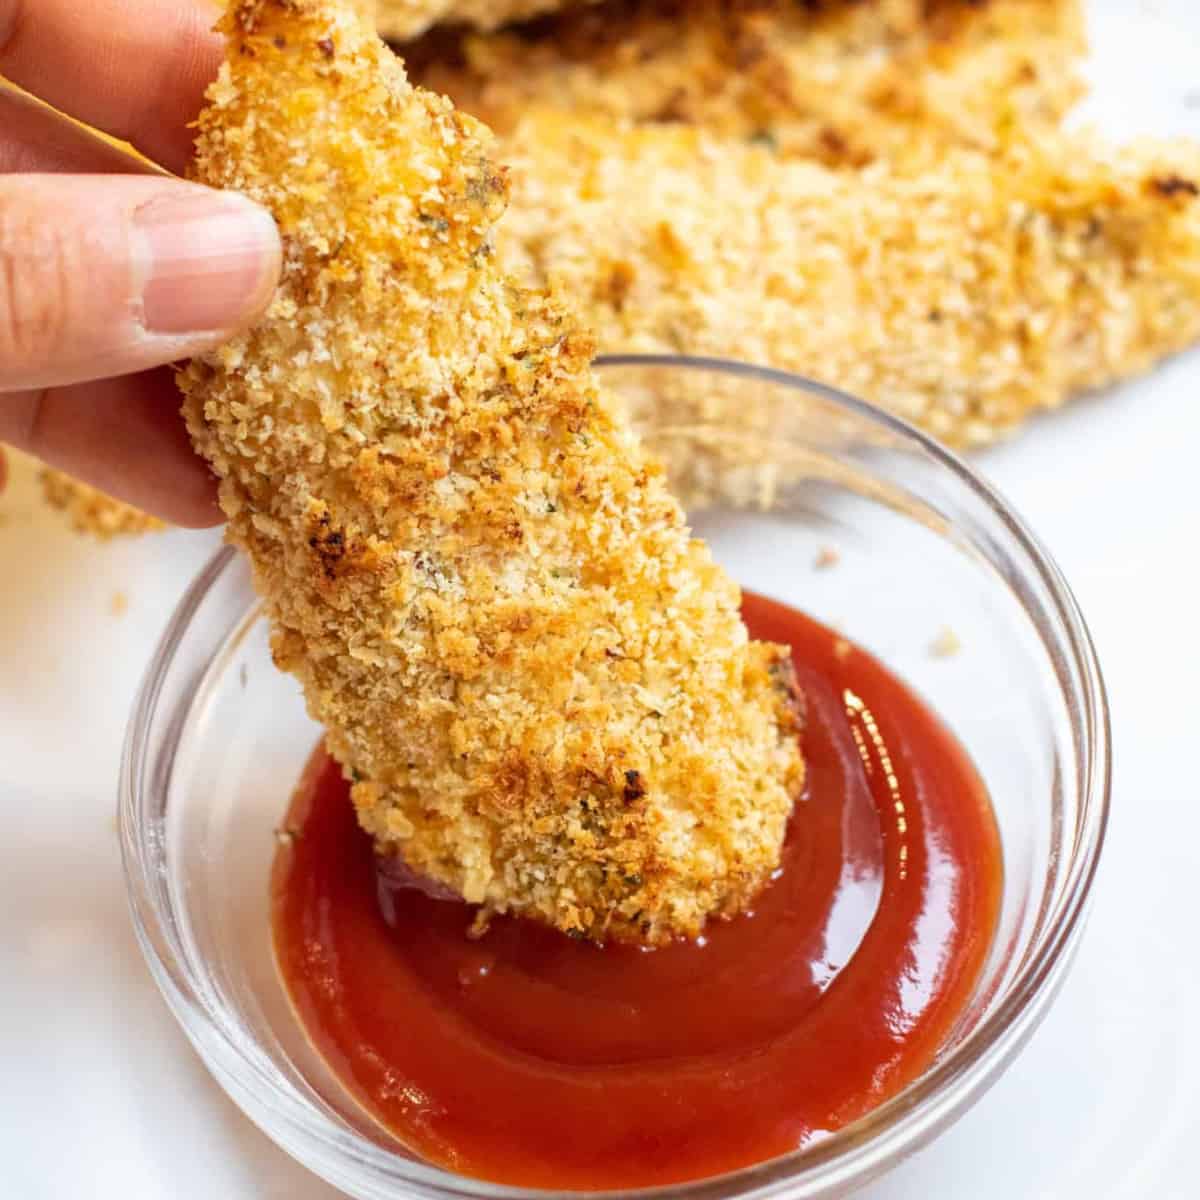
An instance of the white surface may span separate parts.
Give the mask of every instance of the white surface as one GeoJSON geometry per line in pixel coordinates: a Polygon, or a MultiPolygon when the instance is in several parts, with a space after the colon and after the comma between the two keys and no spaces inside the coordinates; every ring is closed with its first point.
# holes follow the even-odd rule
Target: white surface
{"type": "MultiPolygon", "coordinates": [[[[1011,1070],[957,1127],[864,1195],[869,1200],[1024,1200],[1186,1200],[1200,1195],[1200,1026],[1200,940],[1189,892],[1200,875],[1200,787],[1195,764],[1200,588],[1195,562],[1200,516],[1200,355],[1193,355],[1124,390],[1043,420],[1016,442],[982,457],[980,464],[1036,529],[1066,571],[1094,633],[1112,698],[1115,748],[1114,816],[1091,921],[1075,969],[1043,1027],[1011,1070]]],[[[71,535],[38,505],[27,473],[20,471],[0,509],[0,798],[8,830],[0,857],[0,1194],[18,1200],[71,1197],[105,1200],[332,1200],[336,1193],[290,1161],[244,1120],[205,1073],[161,1002],[140,959],[127,918],[112,814],[121,736],[140,673],[181,590],[216,543],[213,535],[176,534],[101,547],[71,535]],[[115,594],[127,594],[128,610],[114,614],[115,594]]],[[[1093,112],[1120,129],[1200,130],[1199,12],[1193,1],[1096,0],[1094,30],[1101,97],[1093,112]]]]}

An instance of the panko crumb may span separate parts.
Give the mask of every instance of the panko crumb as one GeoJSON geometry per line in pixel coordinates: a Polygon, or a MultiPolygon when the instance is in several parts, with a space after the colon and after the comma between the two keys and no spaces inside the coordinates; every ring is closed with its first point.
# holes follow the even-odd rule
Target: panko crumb
{"type": "Polygon", "coordinates": [[[127,593],[121,590],[114,592],[110,600],[110,610],[113,616],[119,618],[123,616],[127,611],[129,606],[129,599],[127,593]]]}
{"type": "Polygon", "coordinates": [[[840,562],[841,556],[837,548],[830,545],[825,545],[818,550],[813,563],[814,569],[821,570],[829,569],[835,566],[840,562]]]}
{"type": "Polygon", "coordinates": [[[132,536],[165,529],[163,522],[58,470],[46,468],[39,474],[45,500],[50,506],[63,512],[75,532],[91,535],[105,541],[118,536],[132,536]]]}
{"type": "Polygon", "coordinates": [[[798,738],[801,716],[786,647],[751,642],[739,615],[740,592],[688,530],[662,474],[597,388],[590,366],[595,346],[551,295],[519,289],[499,268],[490,233],[506,204],[506,173],[491,162],[488,132],[441,98],[412,88],[396,56],[348,10],[330,0],[236,0],[222,21],[228,57],[200,119],[194,179],[243,191],[273,211],[286,247],[280,290],[262,323],[180,372],[189,431],[218,474],[231,540],[247,551],[273,627],[274,661],[300,678],[311,713],[327,727],[327,746],[349,776],[359,820],[381,850],[488,911],[522,913],[581,937],[656,943],[697,933],[707,918],[741,912],[776,869],[788,817],[804,780],[798,738]]]}
{"type": "Polygon", "coordinates": [[[944,627],[930,645],[930,656],[937,658],[948,658],[956,656],[962,650],[962,643],[956,632],[951,627],[944,627]]]}

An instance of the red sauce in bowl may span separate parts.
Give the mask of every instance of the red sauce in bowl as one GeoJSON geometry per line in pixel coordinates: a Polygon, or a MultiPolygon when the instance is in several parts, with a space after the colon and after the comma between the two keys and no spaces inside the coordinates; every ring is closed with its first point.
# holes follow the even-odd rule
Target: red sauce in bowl
{"type": "Polygon", "coordinates": [[[377,874],[370,840],[358,829],[340,771],[320,750],[293,802],[272,878],[275,947],[282,977],[308,1037],[358,1102],[413,1153],[451,1170],[508,1184],[565,1189],[634,1188],[712,1176],[791,1151],[856,1119],[903,1088],[931,1064],[970,999],[993,938],[1002,882],[1000,844],[988,798],[961,746],[926,706],[880,663],[829,629],[780,604],[747,595],[743,613],[754,636],[790,644],[807,704],[808,792],[793,816],[780,872],[749,915],[711,924],[702,939],[653,951],[581,943],[523,920],[498,918],[480,941],[465,937],[473,910],[389,885],[377,874]]]}

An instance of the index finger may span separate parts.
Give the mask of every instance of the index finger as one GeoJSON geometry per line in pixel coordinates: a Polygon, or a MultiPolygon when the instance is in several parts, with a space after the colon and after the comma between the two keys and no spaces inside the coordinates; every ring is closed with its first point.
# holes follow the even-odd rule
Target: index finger
{"type": "Polygon", "coordinates": [[[0,0],[0,74],[57,108],[137,147],[143,154],[171,170],[181,171],[190,156],[192,137],[188,127],[201,108],[205,88],[215,76],[221,59],[221,43],[212,28],[218,12],[205,0],[91,0],[0,0]]]}

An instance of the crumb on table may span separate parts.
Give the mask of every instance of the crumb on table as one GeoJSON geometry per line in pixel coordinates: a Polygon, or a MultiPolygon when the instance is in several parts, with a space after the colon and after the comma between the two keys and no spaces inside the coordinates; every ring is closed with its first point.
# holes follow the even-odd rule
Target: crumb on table
{"type": "Polygon", "coordinates": [[[91,535],[103,540],[161,530],[166,527],[163,522],[60,471],[45,467],[39,475],[45,499],[50,506],[63,512],[75,532],[91,535]]]}
{"type": "Polygon", "coordinates": [[[944,627],[930,645],[930,655],[937,658],[949,658],[958,654],[962,648],[962,643],[956,632],[951,627],[944,627]]]}

